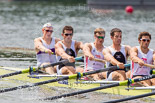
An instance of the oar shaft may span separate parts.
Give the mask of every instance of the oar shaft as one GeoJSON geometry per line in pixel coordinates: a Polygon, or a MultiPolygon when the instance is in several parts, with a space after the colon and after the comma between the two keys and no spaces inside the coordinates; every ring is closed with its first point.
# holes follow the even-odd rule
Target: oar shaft
{"type": "Polygon", "coordinates": [[[140,98],[150,96],[155,95],[155,92],[151,92],[151,93],[144,94],[130,97],[121,99],[115,100],[104,102],[102,103],[116,103],[126,101],[140,98]]]}
{"type": "Polygon", "coordinates": [[[16,72],[7,74],[1,75],[0,74],[0,78],[1,78],[7,77],[19,74],[23,73],[21,72],[23,71],[18,71],[16,72]]]}
{"type": "Polygon", "coordinates": [[[155,65],[148,64],[144,64],[144,66],[152,68],[155,68],[155,65]]]}
{"type": "Polygon", "coordinates": [[[95,58],[92,60],[104,63],[106,63],[106,61],[101,59],[95,58]]]}
{"type": "Polygon", "coordinates": [[[109,88],[117,86],[119,86],[119,83],[114,83],[116,84],[112,84],[105,86],[98,87],[86,90],[74,92],[72,93],[65,94],[58,96],[51,97],[43,99],[44,100],[52,100],[64,97],[74,96],[74,95],[86,93],[98,90],[109,88]]]}
{"type": "Polygon", "coordinates": [[[44,65],[41,67],[38,68],[40,69],[41,68],[45,68],[57,65],[68,63],[69,61],[66,59],[67,60],[63,60],[55,63],[44,65]]]}
{"type": "Polygon", "coordinates": [[[115,70],[119,67],[115,66],[113,66],[103,69],[101,69],[93,71],[91,71],[83,73],[83,77],[84,76],[92,74],[98,73],[110,70],[115,70]]]}
{"type": "Polygon", "coordinates": [[[0,90],[0,93],[11,91],[19,89],[21,89],[30,87],[37,86],[44,84],[50,83],[54,82],[68,79],[70,77],[60,77],[62,78],[51,79],[53,80],[44,81],[32,84],[33,85],[25,85],[11,88],[8,88],[0,90]]]}
{"type": "Polygon", "coordinates": [[[135,82],[137,82],[150,79],[155,78],[155,75],[151,75],[149,76],[145,76],[141,78],[136,78],[132,80],[135,82]]]}

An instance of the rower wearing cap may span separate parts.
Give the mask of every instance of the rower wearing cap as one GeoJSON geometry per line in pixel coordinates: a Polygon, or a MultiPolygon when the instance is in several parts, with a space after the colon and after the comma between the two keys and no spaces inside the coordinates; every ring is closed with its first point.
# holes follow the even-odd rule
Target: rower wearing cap
{"type": "Polygon", "coordinates": [[[106,66],[110,67],[111,66],[117,65],[120,69],[113,71],[114,70],[109,70],[107,73],[107,78],[108,80],[112,80],[121,81],[126,80],[126,72],[124,68],[124,64],[128,63],[127,62],[127,59],[130,54],[130,49],[131,47],[127,45],[123,45],[121,44],[122,36],[122,31],[118,28],[114,28],[113,30],[112,28],[110,35],[113,42],[113,44],[105,49],[103,50],[103,54],[107,62],[106,66]]]}
{"type": "MultiPolygon", "coordinates": [[[[46,65],[51,63],[55,63],[56,62],[55,49],[55,45],[59,40],[60,42],[60,39],[53,37],[51,37],[53,32],[53,28],[51,24],[52,23],[46,23],[45,25],[44,23],[42,30],[43,36],[41,37],[39,37],[34,40],[34,44],[36,53],[37,60],[37,64],[38,68],[40,66],[46,65]]],[[[46,72],[50,74],[52,74],[56,73],[56,68],[52,67],[48,67],[44,69],[42,69],[46,72]]]]}
{"type": "MultiPolygon", "coordinates": [[[[105,46],[103,45],[105,36],[105,30],[102,28],[96,28],[94,31],[94,37],[95,41],[92,43],[85,43],[83,50],[85,56],[84,63],[85,69],[84,67],[84,72],[88,72],[89,71],[103,69],[105,66],[105,62],[101,62],[93,60],[95,59],[99,59],[104,61],[104,57],[102,53],[103,51],[104,48],[105,50],[105,46]]],[[[98,80],[106,78],[105,72],[101,73],[95,74],[90,75],[90,78],[91,76],[94,80],[98,80]]]]}
{"type": "MultiPolygon", "coordinates": [[[[69,61],[69,63],[66,63],[58,66],[57,68],[57,72],[58,74],[62,74],[69,75],[74,74],[76,73],[75,64],[75,57],[77,56],[78,52],[81,48],[82,51],[83,47],[83,43],[78,41],[72,40],[73,34],[73,28],[70,26],[65,26],[63,29],[62,34],[61,34],[63,38],[64,39],[60,41],[55,45],[56,53],[59,57],[60,56],[62,57],[58,60],[61,61],[64,59],[68,59],[69,61]]],[[[78,70],[80,70],[79,68],[78,70]]]]}

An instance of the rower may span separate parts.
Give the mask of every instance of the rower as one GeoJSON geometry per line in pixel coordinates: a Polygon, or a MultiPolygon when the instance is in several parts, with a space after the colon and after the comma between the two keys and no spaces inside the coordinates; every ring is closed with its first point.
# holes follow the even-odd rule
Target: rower
{"type": "MultiPolygon", "coordinates": [[[[151,42],[151,34],[148,32],[141,32],[139,35],[138,39],[140,46],[136,46],[131,49],[131,58],[132,62],[131,75],[132,78],[139,78],[150,75],[150,69],[152,68],[144,66],[145,63],[150,64],[155,64],[155,51],[149,48],[150,40],[151,42]]],[[[152,79],[143,81],[139,82],[141,83],[145,86],[148,86],[155,85],[155,79],[152,79]]]]}
{"type": "MultiPolygon", "coordinates": [[[[102,28],[96,28],[94,32],[94,37],[95,41],[92,43],[86,43],[84,46],[83,50],[85,57],[84,61],[84,65],[85,67],[84,72],[86,72],[94,70],[103,69],[105,67],[105,63],[96,61],[94,61],[95,58],[99,59],[104,60],[104,57],[102,53],[103,51],[104,48],[105,50],[105,46],[103,45],[105,36],[105,30],[102,28]]],[[[106,74],[104,71],[103,73],[93,74],[89,76],[91,77],[95,80],[100,80],[106,78],[106,74]]]]}
{"type": "Polygon", "coordinates": [[[60,76],[61,74],[65,75],[69,75],[74,74],[76,73],[75,64],[75,57],[77,56],[78,52],[81,48],[82,51],[83,47],[83,43],[78,41],[72,40],[73,34],[73,28],[70,26],[65,26],[63,29],[62,34],[61,34],[63,38],[64,39],[60,41],[55,45],[56,53],[59,57],[60,56],[62,57],[58,60],[61,61],[65,59],[68,59],[69,61],[69,63],[63,64],[58,66],[57,68],[57,72],[60,76]]]}
{"type": "Polygon", "coordinates": [[[123,45],[121,44],[122,38],[122,31],[118,28],[114,28],[113,30],[112,28],[110,35],[113,42],[113,44],[105,49],[103,50],[103,54],[106,60],[107,61],[108,61],[106,65],[109,67],[112,66],[117,65],[120,69],[114,71],[110,70],[107,73],[107,79],[109,80],[122,81],[126,80],[126,73],[124,68],[124,64],[128,63],[127,62],[127,59],[130,54],[130,49],[131,47],[127,45],[123,45]]]}
{"type": "MultiPolygon", "coordinates": [[[[55,42],[56,44],[59,40],[60,42],[60,39],[53,37],[51,37],[51,36],[53,32],[53,28],[51,24],[52,23],[46,23],[45,25],[44,23],[42,30],[43,36],[41,37],[39,37],[34,40],[34,44],[36,53],[37,61],[37,65],[38,67],[52,63],[55,63],[56,62],[55,49],[55,42]],[[53,54],[55,55],[52,55],[53,54]]],[[[53,67],[49,67],[45,68],[42,70],[49,74],[53,74],[56,73],[56,66],[55,68],[53,67]]]]}

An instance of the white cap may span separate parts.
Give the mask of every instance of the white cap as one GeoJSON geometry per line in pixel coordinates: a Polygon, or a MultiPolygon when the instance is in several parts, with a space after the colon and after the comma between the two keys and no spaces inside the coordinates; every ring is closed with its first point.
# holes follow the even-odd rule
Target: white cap
{"type": "Polygon", "coordinates": [[[43,29],[45,27],[52,27],[52,24],[51,23],[47,23],[43,25],[43,29]]]}

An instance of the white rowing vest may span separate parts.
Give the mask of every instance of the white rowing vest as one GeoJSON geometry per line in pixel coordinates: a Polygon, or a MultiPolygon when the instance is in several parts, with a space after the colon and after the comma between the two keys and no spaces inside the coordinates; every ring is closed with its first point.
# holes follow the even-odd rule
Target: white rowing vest
{"type": "MultiPolygon", "coordinates": [[[[37,58],[37,66],[41,66],[42,63],[55,63],[56,61],[56,56],[54,55],[50,55],[47,53],[39,51],[36,56],[37,58]]],[[[40,37],[41,40],[44,47],[47,47],[45,48],[52,50],[50,51],[54,52],[55,55],[55,38],[52,38],[52,40],[50,44],[51,45],[46,44],[44,40],[40,37]]]]}
{"type": "MultiPolygon", "coordinates": [[[[108,47],[113,57],[120,62],[124,63],[125,65],[126,61],[126,58],[125,45],[121,45],[121,48],[119,52],[115,50],[115,49],[110,46],[108,47]],[[117,55],[117,53],[118,53],[118,54],[117,55]]],[[[113,65],[109,62],[106,63],[107,67],[111,66],[113,65]]]]}
{"type": "MultiPolygon", "coordinates": [[[[88,59],[90,58],[86,57],[84,59],[85,71],[84,69],[85,72],[89,70],[96,70],[103,69],[105,65],[105,64],[100,62],[94,61],[92,59],[92,61],[88,59]]],[[[94,43],[91,43],[92,48],[91,52],[94,57],[100,59],[104,60],[103,51],[103,50],[100,52],[96,50],[94,43]]],[[[105,49],[105,48],[106,47],[102,48],[105,49]]]]}
{"type": "MultiPolygon", "coordinates": [[[[135,75],[133,76],[140,75],[145,75],[143,76],[147,75],[150,75],[150,72],[151,68],[150,67],[142,66],[141,66],[137,63],[133,63],[135,62],[131,61],[132,65],[131,67],[131,71],[132,75],[131,76],[135,75]]],[[[148,54],[145,54],[141,51],[140,46],[136,46],[136,47],[138,50],[138,56],[142,61],[143,59],[144,63],[151,64],[153,64],[153,50],[152,49],[148,49],[150,50],[146,53],[148,54]]]]}
{"type": "MultiPolygon", "coordinates": [[[[75,41],[72,40],[71,46],[72,47],[68,48],[62,43],[62,41],[57,42],[60,43],[63,47],[64,51],[69,55],[74,57],[78,56],[77,55],[75,48],[75,41]]],[[[74,66],[75,68],[75,63],[68,63],[60,65],[59,64],[59,69],[60,69],[64,66],[74,66]]],[[[59,59],[57,60],[59,61],[64,60],[61,58],[59,59]]]]}
{"type": "MultiPolygon", "coordinates": [[[[75,41],[73,39],[71,45],[70,49],[72,49],[75,55],[76,58],[77,54],[75,48],[75,41]]],[[[62,41],[57,42],[60,43],[63,47],[65,52],[68,48],[62,43],[62,41]]],[[[69,56],[71,53],[68,53],[69,56]]]]}

